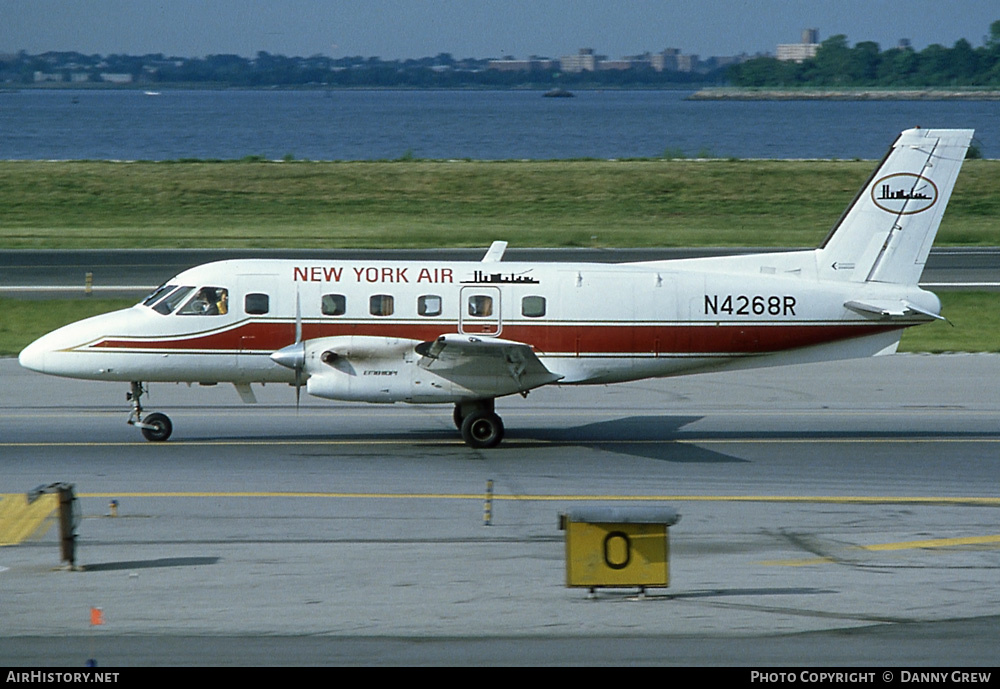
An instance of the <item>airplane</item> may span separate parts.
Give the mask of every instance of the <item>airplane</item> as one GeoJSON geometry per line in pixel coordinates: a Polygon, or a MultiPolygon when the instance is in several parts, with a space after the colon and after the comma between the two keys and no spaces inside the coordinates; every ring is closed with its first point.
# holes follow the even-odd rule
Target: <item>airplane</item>
{"type": "Polygon", "coordinates": [[[172,433],[172,422],[164,413],[146,413],[140,402],[150,382],[232,383],[247,404],[255,401],[252,383],[286,383],[294,387],[297,405],[302,388],[317,398],[378,403],[454,404],[453,420],[466,444],[476,449],[501,444],[505,428],[493,401],[549,385],[606,384],[719,370],[743,369],[894,354],[903,329],[942,318],[939,298],[917,285],[974,130],[914,129],[903,131],[821,245],[813,250],[611,264],[503,262],[506,242],[494,242],[481,261],[357,261],[266,259],[216,261],[180,272],[134,306],[67,325],[36,340],[19,354],[22,367],[57,376],[129,383],[130,422],[150,441],[166,441],[172,433]]]}

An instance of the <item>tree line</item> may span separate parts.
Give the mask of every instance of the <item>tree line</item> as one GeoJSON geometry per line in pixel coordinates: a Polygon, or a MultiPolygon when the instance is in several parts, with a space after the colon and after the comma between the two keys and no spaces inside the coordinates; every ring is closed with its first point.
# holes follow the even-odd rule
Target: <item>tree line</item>
{"type": "Polygon", "coordinates": [[[769,57],[756,58],[730,68],[727,77],[734,86],[747,87],[1000,87],[1000,20],[990,24],[990,32],[983,45],[975,49],[966,39],[960,39],[950,48],[934,43],[919,52],[907,47],[897,47],[882,51],[875,42],[859,42],[852,49],[844,35],[831,36],[820,44],[815,57],[799,63],[782,61],[769,57]]]}

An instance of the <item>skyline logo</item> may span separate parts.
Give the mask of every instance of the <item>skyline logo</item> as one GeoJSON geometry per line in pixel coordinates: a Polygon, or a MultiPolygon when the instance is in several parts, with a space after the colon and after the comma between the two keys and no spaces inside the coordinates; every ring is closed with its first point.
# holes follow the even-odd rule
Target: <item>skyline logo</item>
{"type": "Polygon", "coordinates": [[[914,173],[895,173],[881,178],[872,185],[871,192],[872,202],[882,210],[897,215],[911,215],[925,211],[934,206],[938,198],[938,191],[936,185],[930,179],[914,173]]]}

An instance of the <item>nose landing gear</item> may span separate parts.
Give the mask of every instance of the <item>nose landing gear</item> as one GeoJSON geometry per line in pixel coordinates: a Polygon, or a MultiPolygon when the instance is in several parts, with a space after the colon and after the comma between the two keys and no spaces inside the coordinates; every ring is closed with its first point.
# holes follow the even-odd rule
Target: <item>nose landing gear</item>
{"type": "Polygon", "coordinates": [[[133,408],[128,418],[128,424],[138,427],[145,438],[150,441],[157,442],[167,441],[172,432],[172,423],[166,415],[156,412],[148,414],[143,419],[143,411],[141,403],[141,396],[148,391],[141,382],[132,381],[130,391],[126,395],[126,399],[131,402],[133,408]]]}

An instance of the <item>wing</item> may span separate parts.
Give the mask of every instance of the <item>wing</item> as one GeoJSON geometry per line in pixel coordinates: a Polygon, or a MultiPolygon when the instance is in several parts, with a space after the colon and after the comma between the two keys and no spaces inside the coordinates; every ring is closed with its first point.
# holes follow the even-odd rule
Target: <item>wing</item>
{"type": "Polygon", "coordinates": [[[560,380],[562,376],[551,373],[538,358],[529,345],[513,341],[456,334],[445,334],[435,340],[421,343],[414,348],[421,358],[417,365],[443,378],[477,393],[489,396],[498,396],[525,391],[560,380]]]}

